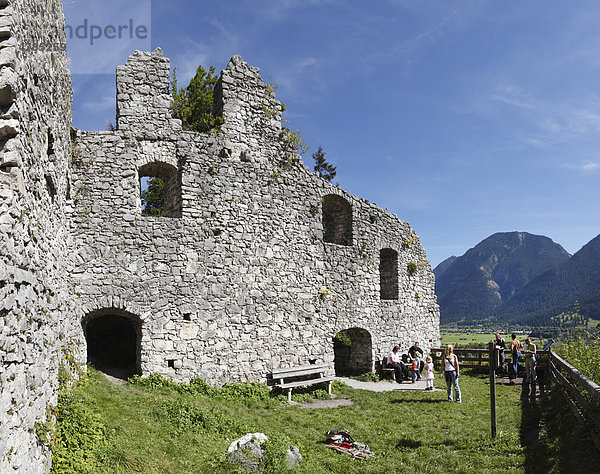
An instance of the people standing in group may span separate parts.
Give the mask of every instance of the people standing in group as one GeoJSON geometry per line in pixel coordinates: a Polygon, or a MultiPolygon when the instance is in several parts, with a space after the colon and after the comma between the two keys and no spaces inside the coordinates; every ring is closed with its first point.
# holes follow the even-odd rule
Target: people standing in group
{"type": "Polygon", "coordinates": [[[532,343],[531,338],[527,337],[525,340],[525,345],[523,349],[524,358],[525,360],[526,378],[525,382],[529,384],[533,387],[533,390],[535,390],[536,376],[536,345],[532,343]]]}
{"type": "Polygon", "coordinates": [[[501,337],[499,333],[495,333],[494,345],[499,352],[499,365],[497,373],[499,376],[503,376],[505,374],[504,365],[505,361],[504,350],[506,349],[506,345],[505,340],[501,337]]]}
{"type": "Polygon", "coordinates": [[[518,360],[521,355],[522,345],[520,341],[516,338],[516,334],[513,333],[511,336],[512,341],[511,342],[511,358],[512,356],[511,365],[511,369],[509,373],[510,384],[514,384],[513,380],[517,378],[518,374],[518,360]]]}
{"type": "Polygon", "coordinates": [[[454,354],[452,345],[447,345],[445,349],[444,354],[441,359],[441,368],[440,377],[445,377],[447,388],[447,393],[448,401],[452,402],[452,392],[454,389],[454,401],[461,404],[461,394],[458,383],[458,379],[460,375],[460,371],[458,357],[454,354]]]}
{"type": "Polygon", "coordinates": [[[430,356],[427,356],[425,360],[424,371],[424,378],[426,382],[426,386],[425,390],[428,391],[433,390],[434,370],[434,365],[430,356]]]}
{"type": "Polygon", "coordinates": [[[395,374],[395,379],[400,384],[405,374],[407,378],[407,370],[404,365],[401,358],[400,350],[399,346],[394,346],[392,352],[388,355],[387,360],[387,365],[394,368],[395,374]]]}
{"type": "Polygon", "coordinates": [[[412,376],[412,380],[413,384],[416,380],[421,380],[421,373],[423,369],[424,365],[422,362],[424,353],[422,349],[419,346],[419,342],[414,342],[413,346],[410,347],[408,352],[412,362],[416,366],[417,370],[413,370],[412,376]]]}

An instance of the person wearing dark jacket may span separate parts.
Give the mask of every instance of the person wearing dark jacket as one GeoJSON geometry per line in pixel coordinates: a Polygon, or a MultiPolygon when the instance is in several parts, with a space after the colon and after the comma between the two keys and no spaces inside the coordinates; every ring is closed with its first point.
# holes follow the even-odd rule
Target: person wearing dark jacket
{"type": "Polygon", "coordinates": [[[421,378],[421,374],[423,370],[424,366],[424,355],[423,351],[419,346],[419,342],[416,341],[409,349],[408,353],[413,362],[415,359],[419,361],[418,374],[417,379],[420,380],[421,378]]]}
{"type": "Polygon", "coordinates": [[[499,366],[497,372],[498,375],[504,375],[505,371],[504,367],[505,359],[504,353],[506,346],[505,340],[501,337],[499,333],[495,333],[495,337],[494,342],[495,347],[499,352],[499,366]]]}

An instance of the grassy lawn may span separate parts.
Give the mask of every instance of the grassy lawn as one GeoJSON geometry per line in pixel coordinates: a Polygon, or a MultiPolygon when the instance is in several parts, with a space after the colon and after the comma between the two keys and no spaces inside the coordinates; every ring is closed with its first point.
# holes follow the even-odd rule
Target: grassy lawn
{"type": "MultiPolygon", "coordinates": [[[[102,374],[90,369],[89,382],[74,391],[64,424],[70,436],[59,437],[59,448],[54,451],[54,472],[142,472],[146,473],[237,472],[224,459],[230,442],[249,432],[264,432],[274,443],[273,451],[281,453],[291,443],[299,447],[304,461],[294,472],[309,473],[344,472],[563,472],[564,468],[588,471],[600,460],[592,455],[584,433],[576,430],[578,423],[556,427],[556,416],[543,413],[554,406],[567,416],[562,399],[547,397],[544,403],[522,400],[519,386],[497,385],[498,438],[490,440],[489,382],[487,376],[465,374],[459,379],[464,403],[446,402],[446,391],[400,391],[376,393],[353,389],[338,383],[335,391],[338,397],[351,398],[355,403],[348,407],[308,409],[282,403],[283,396],[264,399],[247,398],[228,400],[220,397],[182,394],[165,388],[150,389],[127,385],[121,386],[110,384],[102,374]],[[369,445],[376,457],[365,461],[356,460],[328,449],[320,443],[329,429],[347,428],[356,440],[369,445]]],[[[265,472],[284,472],[276,466],[265,472]]],[[[444,382],[438,378],[434,383],[441,389],[444,382]]]]}

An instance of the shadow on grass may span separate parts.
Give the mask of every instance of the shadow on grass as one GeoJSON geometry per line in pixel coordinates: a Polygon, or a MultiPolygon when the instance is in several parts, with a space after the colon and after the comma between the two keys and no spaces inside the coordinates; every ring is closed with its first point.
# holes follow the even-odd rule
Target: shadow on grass
{"type": "Polygon", "coordinates": [[[415,449],[420,447],[423,446],[423,443],[419,441],[407,438],[401,438],[396,445],[396,448],[401,449],[415,449]]]}
{"type": "Polygon", "coordinates": [[[449,403],[444,399],[420,399],[416,398],[410,399],[404,398],[406,399],[395,399],[390,401],[390,403],[396,404],[409,403],[419,403],[423,404],[442,403],[449,403]]]}
{"type": "Polygon", "coordinates": [[[596,450],[590,438],[589,428],[571,412],[559,388],[554,384],[545,396],[538,398],[525,383],[521,395],[522,411],[520,439],[525,451],[525,473],[554,472],[596,472],[600,463],[600,455],[596,450]]]}
{"type": "Polygon", "coordinates": [[[455,447],[458,443],[453,440],[445,440],[439,443],[429,443],[425,444],[420,441],[408,438],[401,438],[398,442],[395,447],[401,450],[415,449],[423,446],[431,448],[435,448],[444,446],[451,447],[455,447]]]}
{"type": "Polygon", "coordinates": [[[457,441],[453,440],[445,440],[440,443],[435,443],[429,444],[429,447],[439,447],[443,446],[454,447],[459,445],[459,443],[457,441]]]}

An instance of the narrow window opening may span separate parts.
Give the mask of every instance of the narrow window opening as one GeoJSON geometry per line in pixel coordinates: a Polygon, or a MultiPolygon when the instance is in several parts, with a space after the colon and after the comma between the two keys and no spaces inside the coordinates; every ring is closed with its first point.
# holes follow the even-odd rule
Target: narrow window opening
{"type": "Polygon", "coordinates": [[[51,176],[49,175],[45,175],[46,185],[47,191],[50,198],[52,202],[54,202],[56,194],[56,188],[54,184],[54,182],[51,176]]]}
{"type": "Polygon", "coordinates": [[[146,216],[165,217],[181,217],[182,209],[181,186],[181,178],[177,168],[165,163],[158,162],[154,162],[143,166],[139,169],[140,185],[141,211],[142,215],[146,216]]]}
{"type": "Polygon", "coordinates": [[[323,197],[323,202],[322,206],[323,210],[323,238],[324,242],[348,246],[352,246],[353,242],[352,227],[352,208],[349,202],[345,199],[336,195],[328,195],[323,197]]]}
{"type": "Polygon", "coordinates": [[[398,253],[392,249],[382,249],[380,252],[380,262],[379,266],[380,276],[380,298],[384,300],[394,300],[398,299],[399,290],[398,283],[398,253]]]}
{"type": "Polygon", "coordinates": [[[169,368],[173,368],[174,370],[175,366],[175,360],[173,359],[169,359],[168,361],[167,359],[167,364],[169,368]]]}
{"type": "Polygon", "coordinates": [[[158,177],[142,177],[140,181],[142,210],[142,215],[160,217],[164,215],[165,204],[164,187],[164,181],[158,177]]]}
{"type": "Polygon", "coordinates": [[[48,143],[47,148],[47,156],[50,157],[54,155],[55,155],[54,144],[54,138],[53,133],[49,130],[48,129],[47,138],[48,143]]]}

